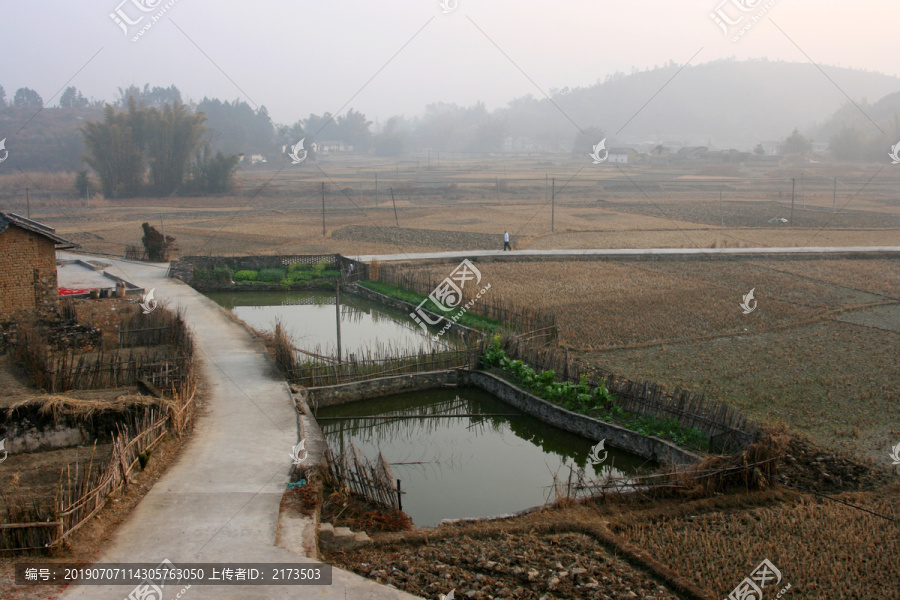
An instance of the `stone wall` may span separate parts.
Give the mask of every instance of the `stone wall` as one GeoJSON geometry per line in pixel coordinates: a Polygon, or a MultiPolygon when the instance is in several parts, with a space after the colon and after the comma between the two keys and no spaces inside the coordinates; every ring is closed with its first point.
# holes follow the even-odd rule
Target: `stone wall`
{"type": "Polygon", "coordinates": [[[318,407],[338,405],[366,399],[401,393],[426,390],[457,383],[457,371],[447,370],[380,378],[332,386],[306,388],[306,401],[314,412],[318,407]]]}
{"type": "Polygon", "coordinates": [[[0,424],[0,440],[6,439],[5,449],[12,454],[27,452],[42,451],[88,444],[94,441],[105,443],[111,440],[111,434],[122,421],[143,413],[144,405],[133,405],[122,410],[103,410],[94,414],[88,418],[81,417],[64,409],[52,414],[44,413],[42,402],[31,402],[19,406],[9,412],[0,424]]]}
{"type": "Polygon", "coordinates": [[[666,462],[676,464],[690,464],[700,461],[698,456],[667,441],[653,436],[645,436],[621,427],[572,412],[529,393],[492,374],[480,371],[459,371],[458,385],[471,385],[491,393],[511,405],[552,425],[595,441],[605,439],[609,446],[625,450],[639,456],[659,462],[666,462]]]}
{"type": "Polygon", "coordinates": [[[607,445],[658,462],[677,464],[693,464],[700,460],[699,456],[660,438],[642,435],[633,431],[583,415],[574,413],[531,394],[494,375],[480,371],[449,370],[382,378],[333,386],[306,389],[306,403],[313,412],[320,406],[338,405],[371,398],[407,392],[427,390],[447,385],[472,386],[487,391],[510,405],[551,425],[594,441],[607,440],[607,445]]]}
{"type": "Polygon", "coordinates": [[[315,265],[324,260],[329,261],[328,269],[339,269],[342,265],[342,256],[335,254],[325,255],[266,255],[244,256],[186,256],[170,264],[170,276],[175,277],[189,284],[193,283],[194,269],[199,268],[212,270],[216,267],[227,266],[236,272],[240,270],[258,270],[266,268],[285,268],[297,263],[315,265]]]}
{"type": "Polygon", "coordinates": [[[12,224],[6,231],[0,234],[0,317],[0,321],[12,320],[15,315],[23,311],[33,311],[42,316],[56,315],[58,304],[58,292],[55,245],[52,240],[16,226],[12,224]]]}

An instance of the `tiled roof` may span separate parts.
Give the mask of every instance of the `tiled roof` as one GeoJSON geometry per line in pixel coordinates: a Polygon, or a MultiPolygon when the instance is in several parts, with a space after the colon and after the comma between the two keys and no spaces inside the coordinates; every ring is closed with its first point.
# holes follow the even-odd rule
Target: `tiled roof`
{"type": "Polygon", "coordinates": [[[4,212],[0,212],[0,234],[4,233],[11,224],[21,228],[43,236],[56,243],[57,249],[76,248],[80,246],[55,234],[55,229],[33,220],[21,216],[14,213],[4,212]]]}

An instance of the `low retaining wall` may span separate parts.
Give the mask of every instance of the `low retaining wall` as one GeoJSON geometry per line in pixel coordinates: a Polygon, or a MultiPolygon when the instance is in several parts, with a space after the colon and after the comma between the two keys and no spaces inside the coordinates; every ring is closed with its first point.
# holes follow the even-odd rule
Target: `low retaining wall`
{"type": "Polygon", "coordinates": [[[306,400],[310,408],[314,411],[319,407],[338,405],[366,399],[408,392],[427,390],[443,386],[456,384],[458,371],[453,370],[446,370],[379,378],[331,386],[314,387],[306,389],[306,400]]]}
{"type": "Polygon", "coordinates": [[[368,265],[357,260],[337,254],[325,254],[321,255],[263,255],[241,256],[185,256],[171,262],[168,273],[170,277],[178,278],[186,283],[193,285],[195,268],[212,269],[216,267],[227,266],[234,271],[243,270],[259,270],[265,268],[286,268],[294,264],[299,264],[315,265],[324,260],[328,262],[329,268],[336,269],[346,274],[350,265],[354,265],[354,277],[368,277],[368,265]]]}
{"type": "Polygon", "coordinates": [[[569,411],[529,393],[492,374],[480,371],[460,371],[458,379],[458,385],[471,385],[491,393],[511,405],[547,423],[595,441],[606,439],[609,445],[658,462],[666,462],[676,464],[691,464],[700,461],[699,456],[681,448],[672,443],[653,436],[645,436],[624,428],[569,411]]]}
{"type": "Polygon", "coordinates": [[[297,291],[317,291],[334,292],[336,279],[322,279],[292,284],[287,288],[282,287],[280,283],[250,283],[209,280],[194,280],[190,285],[196,290],[202,292],[270,292],[297,291]]]}
{"type": "Polygon", "coordinates": [[[140,413],[144,409],[144,405],[118,410],[103,410],[88,419],[64,413],[53,416],[45,414],[42,410],[43,406],[40,402],[30,402],[10,411],[0,423],[0,440],[6,440],[5,449],[12,454],[50,450],[88,444],[96,440],[102,444],[110,441],[118,423],[140,413]]]}
{"type": "Polygon", "coordinates": [[[330,406],[399,393],[425,390],[448,385],[473,386],[488,392],[514,407],[551,425],[594,441],[605,439],[611,446],[654,461],[678,464],[693,464],[700,460],[699,456],[660,438],[643,435],[616,425],[597,420],[590,417],[572,412],[529,393],[494,375],[482,371],[449,370],[382,378],[333,386],[310,388],[306,389],[306,401],[313,412],[320,406],[330,406]]]}

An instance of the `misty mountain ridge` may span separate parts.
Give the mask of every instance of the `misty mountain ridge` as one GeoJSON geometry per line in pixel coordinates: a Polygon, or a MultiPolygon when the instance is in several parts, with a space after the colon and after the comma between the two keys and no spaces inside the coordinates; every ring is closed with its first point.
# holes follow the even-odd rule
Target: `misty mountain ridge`
{"type": "MultiPolygon", "coordinates": [[[[817,142],[824,142],[841,127],[817,125],[830,121],[838,111],[849,119],[855,119],[853,112],[866,119],[848,99],[847,95],[860,105],[866,104],[866,99],[880,99],[900,92],[900,78],[884,74],[831,66],[822,68],[827,77],[815,65],[764,60],[720,61],[682,68],[675,65],[630,74],[618,73],[593,86],[559,92],[552,96],[553,103],[546,99],[522,98],[511,101],[508,107],[497,111],[507,121],[511,135],[531,135],[543,140],[578,134],[572,120],[582,129],[598,127],[607,133],[612,144],[632,145],[649,142],[679,141],[686,145],[710,145],[714,147],[750,150],[759,142],[785,139],[795,127],[817,142]]],[[[892,110],[888,104],[875,104],[880,110],[892,110]]]]}

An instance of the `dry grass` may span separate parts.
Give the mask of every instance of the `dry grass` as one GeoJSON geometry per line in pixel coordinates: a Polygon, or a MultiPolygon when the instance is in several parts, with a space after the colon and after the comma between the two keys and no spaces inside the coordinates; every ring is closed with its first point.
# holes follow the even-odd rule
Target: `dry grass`
{"type": "MultiPolygon", "coordinates": [[[[900,589],[895,584],[898,572],[897,557],[900,553],[895,523],[837,503],[803,499],[795,504],[756,508],[748,511],[734,510],[713,511],[702,514],[657,518],[612,528],[616,533],[642,548],[671,568],[694,579],[697,583],[714,591],[718,597],[724,597],[766,557],[783,573],[782,586],[789,582],[793,588],[792,592],[803,597],[838,599],[863,598],[900,599],[900,589]]],[[[891,499],[858,494],[844,496],[845,500],[894,519],[900,519],[900,507],[891,499]]]]}

